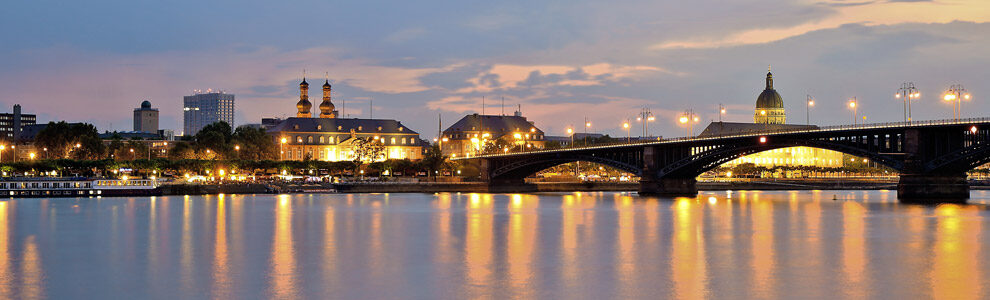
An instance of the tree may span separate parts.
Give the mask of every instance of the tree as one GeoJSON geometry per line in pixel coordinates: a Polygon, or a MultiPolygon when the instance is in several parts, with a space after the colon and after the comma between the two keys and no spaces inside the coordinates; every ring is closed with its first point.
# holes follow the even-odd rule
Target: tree
{"type": "Polygon", "coordinates": [[[206,156],[223,158],[228,156],[233,150],[231,143],[233,135],[230,124],[220,121],[208,125],[195,134],[195,140],[196,148],[202,152],[206,153],[206,156]]]}
{"type": "Polygon", "coordinates": [[[239,150],[237,154],[239,159],[259,160],[266,159],[277,159],[277,146],[272,138],[268,135],[264,129],[260,128],[253,128],[245,126],[241,126],[236,128],[233,134],[232,139],[235,146],[239,146],[239,150]]]}
{"type": "Polygon", "coordinates": [[[58,122],[51,122],[42,130],[38,134],[35,139],[35,144],[40,148],[47,149],[47,157],[52,158],[67,158],[71,156],[78,159],[93,158],[101,156],[104,151],[104,146],[94,125],[82,123],[76,123],[70,124],[63,121],[58,122]]]}
{"type": "Polygon", "coordinates": [[[439,146],[434,143],[427,151],[421,161],[421,163],[428,172],[429,175],[436,177],[439,171],[442,167],[447,159],[443,154],[439,146]]]}

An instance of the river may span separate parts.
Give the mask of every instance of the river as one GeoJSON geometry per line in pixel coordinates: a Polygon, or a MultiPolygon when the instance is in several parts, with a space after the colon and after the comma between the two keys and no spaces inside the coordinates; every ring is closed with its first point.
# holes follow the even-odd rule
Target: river
{"type": "Polygon", "coordinates": [[[893,191],[740,191],[732,192],[703,192],[696,198],[647,198],[628,193],[466,194],[327,194],[176,196],[137,198],[0,199],[0,299],[69,298],[155,299],[308,298],[367,299],[571,298],[576,299],[648,298],[940,298],[965,299],[990,298],[990,192],[973,190],[969,204],[919,205],[899,204],[893,191]]]}

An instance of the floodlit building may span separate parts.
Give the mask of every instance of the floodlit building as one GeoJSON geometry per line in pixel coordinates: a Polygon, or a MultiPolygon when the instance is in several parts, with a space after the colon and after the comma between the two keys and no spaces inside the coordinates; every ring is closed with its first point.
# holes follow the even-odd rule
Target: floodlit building
{"type": "MultiPolygon", "coordinates": [[[[773,75],[768,71],[766,79],[766,88],[757,98],[754,117],[754,123],[712,122],[698,137],[707,137],[746,134],[761,132],[809,129],[818,129],[816,125],[802,125],[784,124],[786,117],[782,98],[773,87],[773,75]]],[[[794,166],[840,167],[844,165],[842,153],[830,150],[807,147],[788,147],[762,152],[738,158],[723,165],[730,167],[742,163],[752,163],[758,166],[768,167],[785,165],[794,166]]]]}
{"type": "Polygon", "coordinates": [[[487,115],[471,114],[464,117],[443,131],[441,137],[442,151],[445,155],[453,157],[463,157],[481,154],[484,150],[485,145],[492,144],[499,145],[504,149],[509,147],[508,151],[541,149],[545,147],[546,138],[543,131],[536,127],[534,122],[527,120],[518,110],[513,116],[501,115],[487,115]]]}
{"type": "Polygon", "coordinates": [[[323,100],[319,107],[320,112],[317,118],[312,115],[312,104],[308,97],[309,85],[304,78],[300,85],[300,97],[296,104],[297,116],[283,119],[266,118],[262,125],[280,148],[280,159],[286,160],[352,161],[358,159],[369,161],[379,161],[389,159],[421,159],[425,143],[420,140],[418,133],[405,126],[397,120],[379,119],[339,118],[331,98],[332,88],[328,80],[323,86],[323,100]],[[380,151],[371,151],[374,155],[360,155],[367,149],[380,149],[380,151]]]}
{"type": "Polygon", "coordinates": [[[188,136],[194,135],[204,127],[215,122],[224,121],[234,127],[234,111],[235,107],[234,102],[235,96],[222,91],[216,92],[208,91],[205,93],[199,93],[189,96],[184,96],[183,102],[183,135],[188,136]]]}

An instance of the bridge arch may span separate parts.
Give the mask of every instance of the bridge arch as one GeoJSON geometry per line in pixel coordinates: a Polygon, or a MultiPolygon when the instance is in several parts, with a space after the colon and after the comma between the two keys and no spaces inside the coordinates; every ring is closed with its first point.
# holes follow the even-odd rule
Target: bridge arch
{"type": "Polygon", "coordinates": [[[567,163],[576,162],[590,162],[609,166],[638,176],[642,176],[642,170],[640,165],[629,161],[623,161],[606,157],[591,155],[577,155],[538,156],[530,159],[512,161],[512,162],[495,166],[490,172],[489,175],[492,180],[510,179],[521,179],[532,175],[542,170],[567,163]]]}
{"type": "Polygon", "coordinates": [[[726,144],[680,159],[670,164],[658,168],[657,178],[693,178],[705,172],[738,158],[753,154],[782,148],[797,147],[808,147],[835,151],[855,156],[867,158],[877,163],[891,168],[900,172],[905,168],[902,160],[894,155],[880,153],[863,148],[825,140],[795,140],[787,139],[779,141],[770,141],[766,143],[726,144]]]}

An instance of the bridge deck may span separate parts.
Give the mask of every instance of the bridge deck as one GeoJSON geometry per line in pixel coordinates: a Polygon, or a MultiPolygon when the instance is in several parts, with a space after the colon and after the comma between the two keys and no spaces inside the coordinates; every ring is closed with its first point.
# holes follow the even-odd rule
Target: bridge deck
{"type": "Polygon", "coordinates": [[[704,141],[713,141],[728,139],[752,137],[789,135],[794,134],[808,134],[849,131],[905,128],[932,127],[963,125],[974,125],[990,124],[990,118],[968,118],[964,119],[955,119],[920,121],[878,123],[851,125],[838,125],[821,127],[814,129],[780,130],[756,131],[741,134],[706,137],[684,137],[665,139],[658,141],[640,141],[598,145],[582,147],[575,147],[547,150],[536,150],[506,153],[480,155],[468,157],[458,157],[450,160],[467,160],[481,158],[510,157],[546,153],[561,153],[574,151],[593,150],[628,147],[632,146],[665,145],[704,141]]]}

